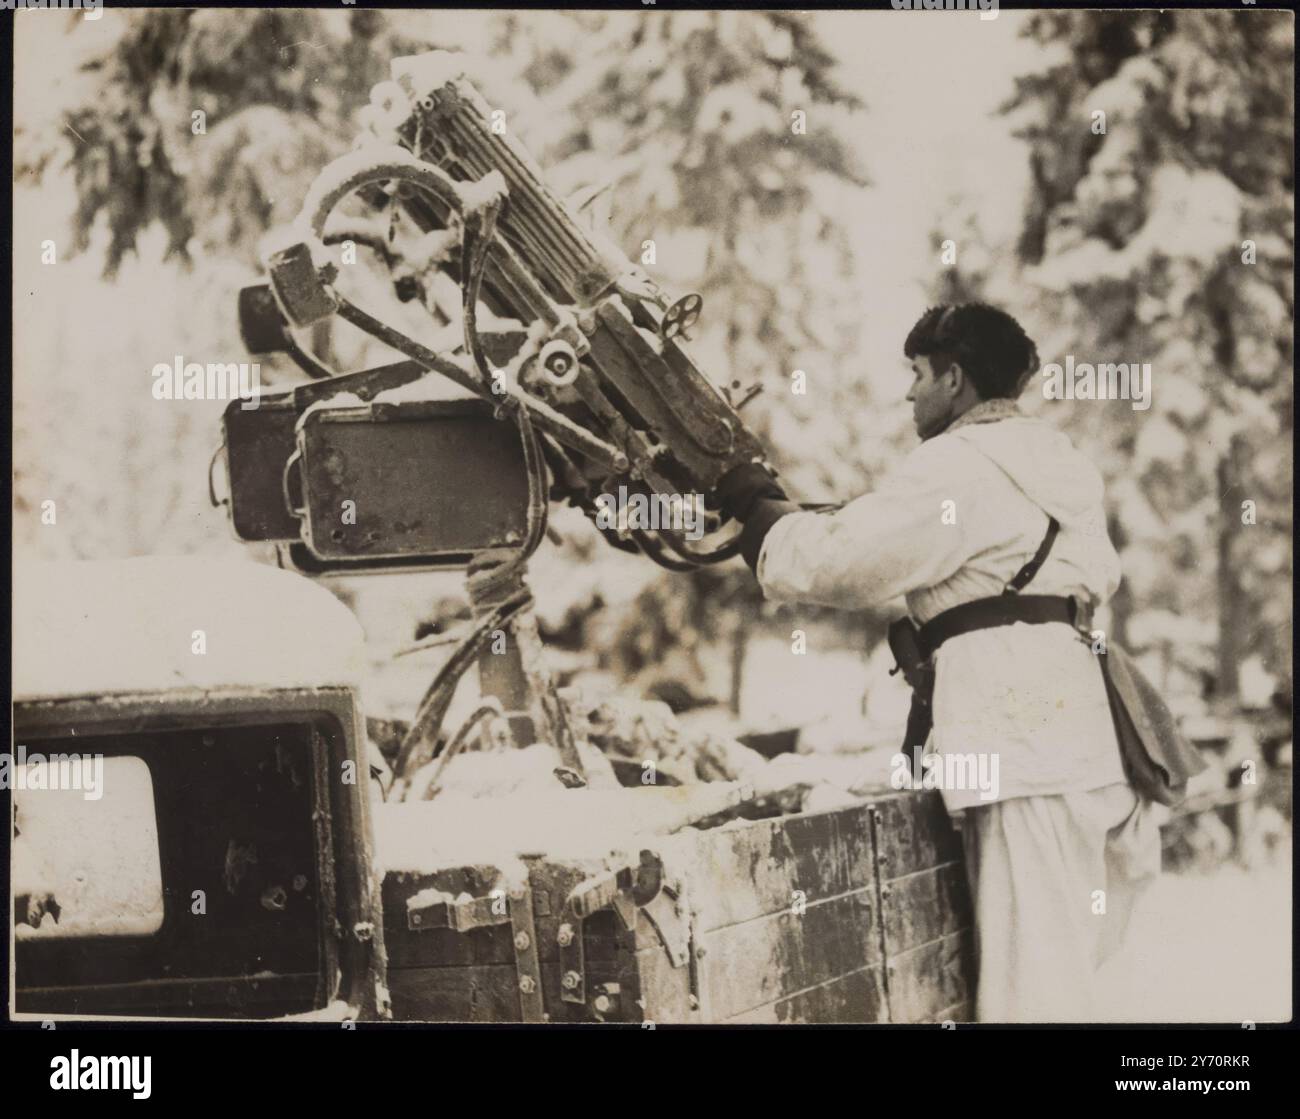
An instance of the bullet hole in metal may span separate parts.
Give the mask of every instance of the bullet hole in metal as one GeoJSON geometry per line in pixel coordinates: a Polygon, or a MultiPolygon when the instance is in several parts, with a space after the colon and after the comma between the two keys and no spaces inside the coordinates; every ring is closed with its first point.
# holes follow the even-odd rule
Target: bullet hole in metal
{"type": "Polygon", "coordinates": [[[287,902],[287,894],[282,886],[276,885],[263,891],[261,898],[261,905],[269,911],[278,912],[285,910],[287,902]]]}

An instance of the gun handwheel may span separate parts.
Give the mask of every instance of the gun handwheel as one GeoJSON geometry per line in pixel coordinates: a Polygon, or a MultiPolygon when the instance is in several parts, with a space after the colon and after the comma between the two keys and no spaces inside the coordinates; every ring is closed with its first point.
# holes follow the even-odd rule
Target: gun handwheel
{"type": "Polygon", "coordinates": [[[697,293],[692,292],[677,299],[666,310],[660,325],[661,334],[667,339],[682,334],[693,326],[698,319],[702,308],[702,297],[697,293]]]}

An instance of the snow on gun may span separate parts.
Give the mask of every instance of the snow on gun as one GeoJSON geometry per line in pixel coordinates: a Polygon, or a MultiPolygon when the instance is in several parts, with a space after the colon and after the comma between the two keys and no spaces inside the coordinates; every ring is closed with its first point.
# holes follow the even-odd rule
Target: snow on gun
{"type": "MultiPolygon", "coordinates": [[[[507,390],[543,433],[548,459],[569,501],[595,518],[594,497],[624,482],[665,494],[707,493],[730,467],[762,456],[762,449],[725,395],[697,368],[682,345],[703,304],[693,292],[673,302],[611,243],[582,227],[548,187],[535,161],[515,137],[494,127],[492,110],[465,77],[455,55],[433,52],[393,61],[393,80],[375,88],[368,120],[374,132],[351,153],[322,170],[294,227],[296,241],[269,255],[268,266],[277,298],[289,322],[301,325],[337,314],[412,358],[486,397],[494,380],[476,333],[481,304],[491,315],[528,324],[527,340],[510,365],[518,383],[507,390]],[[332,286],[335,270],[317,267],[335,230],[358,227],[357,219],[334,214],[339,202],[356,192],[379,214],[413,224],[409,243],[441,246],[430,260],[405,260],[390,242],[380,255],[408,296],[414,282],[428,307],[436,274],[457,271],[439,231],[460,231],[460,285],[466,360],[437,355],[362,311],[332,286]]],[[[732,548],[692,549],[678,532],[638,533],[636,540],[648,554],[693,565],[730,559],[732,548]]]]}

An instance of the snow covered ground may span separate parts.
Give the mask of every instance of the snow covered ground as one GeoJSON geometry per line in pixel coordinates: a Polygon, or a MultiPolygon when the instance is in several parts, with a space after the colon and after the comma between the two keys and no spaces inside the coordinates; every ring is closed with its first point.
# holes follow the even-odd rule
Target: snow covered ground
{"type": "Polygon", "coordinates": [[[1164,874],[1152,888],[1143,908],[1135,913],[1127,959],[1103,974],[1107,993],[1114,1001],[1117,1021],[1266,1022],[1291,1019],[1291,968],[1292,872],[1285,853],[1275,863],[1248,871],[1232,863],[1209,873],[1164,874]]]}

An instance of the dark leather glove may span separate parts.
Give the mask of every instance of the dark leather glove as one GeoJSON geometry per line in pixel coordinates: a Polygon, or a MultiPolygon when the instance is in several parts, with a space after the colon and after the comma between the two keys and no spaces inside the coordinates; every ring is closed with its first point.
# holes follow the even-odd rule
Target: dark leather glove
{"type": "Polygon", "coordinates": [[[733,519],[743,522],[748,520],[760,500],[788,501],[788,497],[771,472],[763,465],[756,463],[743,463],[733,468],[721,477],[714,491],[715,499],[722,512],[733,519]]]}
{"type": "Polygon", "coordinates": [[[789,500],[785,492],[768,469],[760,464],[749,463],[736,466],[721,478],[715,490],[715,497],[722,511],[743,524],[739,538],[740,552],[750,569],[755,572],[766,534],[781,517],[799,510],[799,506],[789,500]]]}
{"type": "Polygon", "coordinates": [[[755,504],[739,535],[740,553],[751,570],[757,575],[757,566],[766,535],[779,519],[791,513],[799,512],[801,507],[791,501],[761,498],[755,504]]]}

